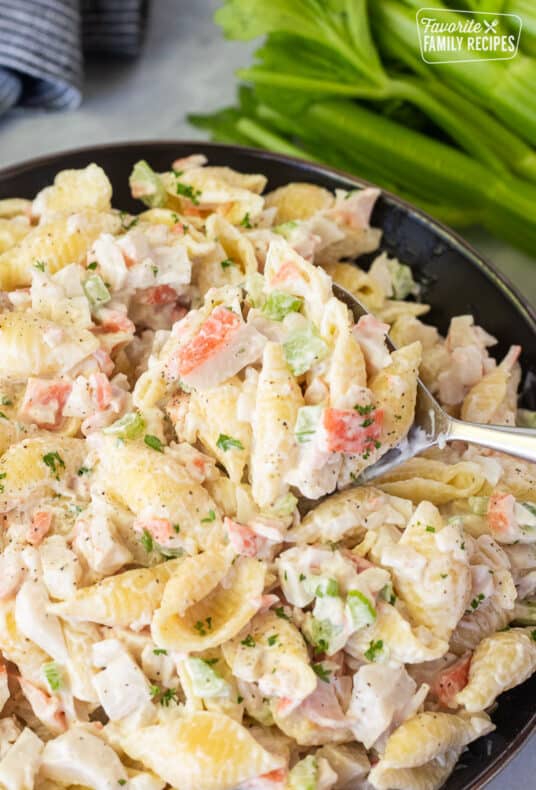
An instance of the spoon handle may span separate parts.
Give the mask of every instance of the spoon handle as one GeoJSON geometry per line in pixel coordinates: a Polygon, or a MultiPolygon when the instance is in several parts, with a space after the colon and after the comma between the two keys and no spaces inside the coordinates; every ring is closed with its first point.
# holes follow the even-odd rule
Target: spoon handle
{"type": "Polygon", "coordinates": [[[465,422],[452,418],[449,422],[448,432],[445,436],[446,441],[461,440],[523,458],[529,461],[536,462],[536,429],[529,429],[506,426],[494,426],[465,422]]]}

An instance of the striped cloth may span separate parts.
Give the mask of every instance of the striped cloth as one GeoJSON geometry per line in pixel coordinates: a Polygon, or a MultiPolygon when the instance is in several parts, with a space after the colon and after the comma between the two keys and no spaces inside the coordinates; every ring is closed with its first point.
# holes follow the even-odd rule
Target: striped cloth
{"type": "Polygon", "coordinates": [[[83,68],[84,53],[93,53],[130,57],[138,55],[141,46],[147,13],[148,0],[0,0],[0,115],[18,104],[49,109],[69,109],[78,107],[82,98],[83,68]]]}

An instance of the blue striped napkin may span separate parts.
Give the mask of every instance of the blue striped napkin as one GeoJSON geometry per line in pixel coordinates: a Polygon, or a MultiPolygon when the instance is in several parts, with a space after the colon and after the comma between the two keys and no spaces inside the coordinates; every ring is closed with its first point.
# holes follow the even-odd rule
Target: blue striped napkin
{"type": "Polygon", "coordinates": [[[131,57],[136,56],[140,50],[146,21],[148,0],[0,0],[0,115],[18,104],[49,109],[70,109],[79,106],[82,96],[84,53],[95,53],[131,57]]]}

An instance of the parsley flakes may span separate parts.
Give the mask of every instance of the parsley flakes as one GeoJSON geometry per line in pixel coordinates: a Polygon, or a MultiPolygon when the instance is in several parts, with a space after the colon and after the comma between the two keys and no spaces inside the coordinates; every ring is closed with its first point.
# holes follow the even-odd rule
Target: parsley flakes
{"type": "Polygon", "coordinates": [[[365,658],[369,661],[374,662],[382,651],[383,649],[383,640],[378,640],[376,641],[372,640],[369,644],[368,648],[364,654],[365,658]]]}
{"type": "MultiPolygon", "coordinates": [[[[202,194],[201,190],[196,189],[192,186],[178,180],[177,179],[176,186],[176,193],[179,195],[188,199],[195,205],[199,205],[199,198],[202,194]]],[[[176,178],[183,173],[175,172],[176,178]]]]}
{"type": "Polygon", "coordinates": [[[217,447],[225,452],[233,448],[242,450],[244,449],[243,445],[239,440],[224,434],[219,434],[219,436],[216,443],[217,447]]]}
{"type": "Polygon", "coordinates": [[[154,541],[152,535],[145,529],[144,529],[140,538],[140,540],[147,553],[151,553],[154,548],[154,541]]]}
{"type": "Polygon", "coordinates": [[[41,457],[44,463],[51,471],[56,480],[59,480],[59,472],[60,468],[65,469],[65,464],[63,460],[57,451],[53,451],[55,452],[50,452],[41,457]]]}
{"type": "Polygon", "coordinates": [[[154,450],[158,452],[163,453],[163,444],[160,439],[156,436],[148,434],[144,435],[144,443],[148,446],[154,450]]]}
{"type": "Polygon", "coordinates": [[[312,664],[312,668],[316,675],[324,682],[328,683],[330,675],[331,675],[331,671],[327,670],[321,663],[312,664]]]}

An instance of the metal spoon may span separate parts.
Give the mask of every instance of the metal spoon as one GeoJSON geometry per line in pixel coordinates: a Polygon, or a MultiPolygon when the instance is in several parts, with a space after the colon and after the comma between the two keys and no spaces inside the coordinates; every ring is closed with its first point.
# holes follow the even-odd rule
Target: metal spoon
{"type": "MultiPolygon", "coordinates": [[[[448,442],[460,440],[536,462],[536,429],[486,425],[466,422],[453,418],[444,411],[422,382],[418,378],[416,406],[414,421],[405,440],[389,451],[360,475],[359,482],[368,482],[419,453],[436,445],[441,447],[448,442]]],[[[342,287],[333,284],[334,295],[348,306],[353,315],[355,321],[369,312],[358,300],[342,287]]],[[[394,344],[387,338],[389,346],[394,349],[394,344]]]]}

